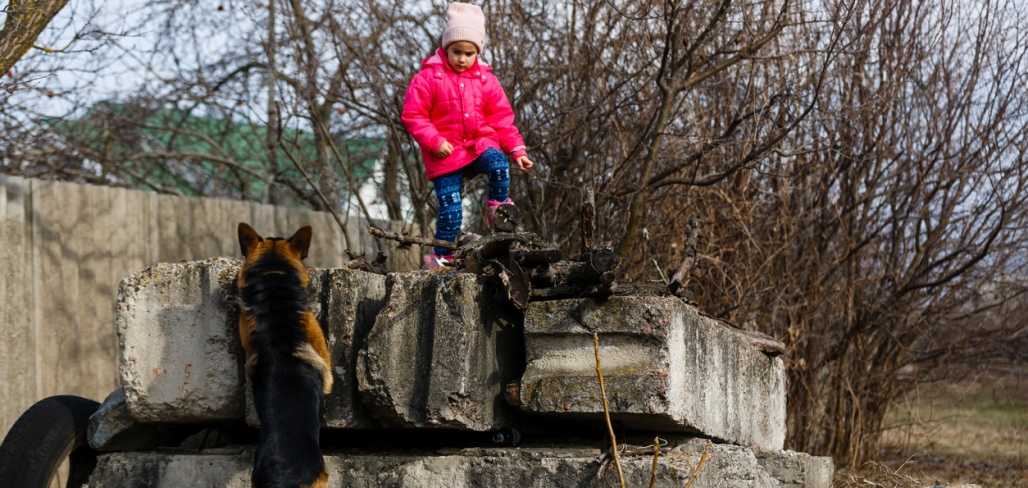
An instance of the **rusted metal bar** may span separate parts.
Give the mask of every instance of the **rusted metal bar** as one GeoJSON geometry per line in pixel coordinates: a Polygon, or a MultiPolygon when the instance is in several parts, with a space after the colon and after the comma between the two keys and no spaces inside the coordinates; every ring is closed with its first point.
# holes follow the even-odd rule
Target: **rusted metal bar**
{"type": "Polygon", "coordinates": [[[510,252],[515,260],[521,264],[523,268],[528,268],[546,265],[558,262],[563,259],[563,254],[560,250],[556,249],[526,250],[521,249],[510,252]]]}
{"type": "Polygon", "coordinates": [[[608,284],[614,282],[614,272],[617,263],[601,257],[594,262],[590,261],[560,261],[544,267],[532,268],[529,274],[534,286],[545,287],[581,283],[608,284]]]}

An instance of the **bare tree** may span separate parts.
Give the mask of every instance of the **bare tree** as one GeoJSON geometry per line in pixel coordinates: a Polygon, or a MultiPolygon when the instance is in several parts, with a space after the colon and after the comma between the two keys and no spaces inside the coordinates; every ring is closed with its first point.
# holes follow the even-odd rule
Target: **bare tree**
{"type": "MultiPolygon", "coordinates": [[[[789,447],[832,457],[854,466],[873,455],[890,402],[919,382],[953,377],[950,365],[1010,357],[1008,344],[1024,326],[997,319],[995,311],[1021,298],[1017,286],[983,301],[983,290],[1023,274],[1028,98],[1024,89],[1028,50],[1026,9],[1015,0],[912,2],[901,0],[778,0],[767,2],[656,0],[492,0],[483,5],[492,35],[483,55],[506,88],[537,169],[514,176],[513,199],[524,210],[526,229],[556,241],[568,254],[581,249],[574,209],[590,188],[596,192],[597,239],[616,246],[623,258],[622,281],[658,279],[654,259],[674,269],[685,257],[695,263],[683,282],[706,312],[740,327],[762,331],[786,341],[789,373],[789,447]]],[[[68,118],[12,117],[0,146],[13,172],[148,188],[163,192],[225,196],[335,210],[341,218],[366,211],[350,199],[364,159],[348,141],[377,141],[373,152],[386,169],[378,183],[391,217],[405,219],[430,235],[434,201],[415,146],[399,119],[406,84],[438,45],[447,1],[293,0],[219,5],[175,0],[149,3],[144,31],[158,33],[149,49],[119,52],[143,76],[136,87],[97,104],[82,91],[55,94],[74,108],[68,118]],[[61,122],[87,125],[73,137],[56,129],[61,122]]],[[[472,181],[467,192],[483,201],[484,184],[472,181]]]]}
{"type": "Polygon", "coordinates": [[[971,364],[1000,353],[1020,325],[1008,321],[981,328],[981,320],[1016,293],[1007,294],[984,306],[980,299],[983,290],[1009,274],[1022,275],[1024,235],[1028,98],[1023,90],[1028,44],[1013,25],[1024,20],[1023,8],[1014,2],[984,2],[979,11],[959,2],[928,5],[895,0],[833,5],[838,10],[858,6],[860,15],[836,16],[845,20],[845,52],[840,54],[810,119],[783,141],[782,150],[767,158],[761,168],[738,173],[731,181],[693,198],[677,198],[675,205],[695,208],[707,224],[693,289],[707,310],[741,326],[755,327],[787,341],[790,372],[789,445],[797,449],[831,454],[839,462],[857,465],[877,453],[876,446],[890,402],[921,381],[952,378],[954,363],[971,364]]]}
{"type": "Polygon", "coordinates": [[[68,0],[10,0],[9,4],[3,10],[7,17],[0,32],[0,73],[7,73],[22,56],[31,48],[39,35],[42,31],[65,5],[68,0]]]}

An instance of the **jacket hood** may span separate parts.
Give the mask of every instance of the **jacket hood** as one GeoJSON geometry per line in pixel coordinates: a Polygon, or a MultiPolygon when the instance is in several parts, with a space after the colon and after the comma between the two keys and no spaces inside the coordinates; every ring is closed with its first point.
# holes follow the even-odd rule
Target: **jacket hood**
{"type": "MultiPolygon", "coordinates": [[[[422,63],[422,69],[433,68],[437,68],[440,64],[447,70],[453,71],[447,60],[445,52],[442,48],[437,48],[435,54],[425,58],[422,63]]],[[[480,55],[476,60],[475,64],[470,67],[469,70],[474,69],[485,71],[491,71],[491,66],[481,60],[480,55]]]]}

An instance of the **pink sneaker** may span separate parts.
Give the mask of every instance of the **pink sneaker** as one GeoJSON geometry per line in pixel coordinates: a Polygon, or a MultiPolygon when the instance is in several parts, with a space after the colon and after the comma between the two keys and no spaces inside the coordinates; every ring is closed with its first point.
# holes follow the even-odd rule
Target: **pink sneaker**
{"type": "Polygon", "coordinates": [[[433,269],[445,266],[453,266],[453,260],[452,255],[441,256],[434,253],[423,255],[423,261],[425,269],[433,269]]]}
{"type": "Polygon", "coordinates": [[[492,200],[487,200],[487,219],[489,227],[491,228],[494,214],[499,206],[505,204],[513,204],[512,200],[509,198],[503,202],[492,200]]]}

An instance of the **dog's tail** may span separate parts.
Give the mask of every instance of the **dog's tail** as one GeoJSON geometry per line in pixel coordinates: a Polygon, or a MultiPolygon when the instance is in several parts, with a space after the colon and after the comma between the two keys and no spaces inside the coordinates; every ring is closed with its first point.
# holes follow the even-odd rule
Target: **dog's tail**
{"type": "Polygon", "coordinates": [[[253,366],[252,382],[255,405],[260,422],[260,443],[254,459],[253,486],[263,488],[327,487],[327,475],[320,445],[320,419],[319,410],[323,395],[323,382],[321,372],[305,360],[292,356],[280,357],[263,361],[259,358],[253,366]]]}

